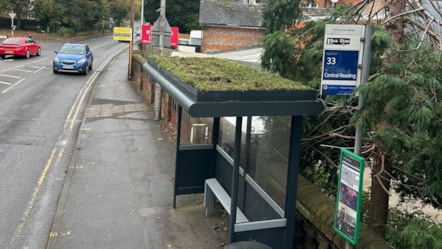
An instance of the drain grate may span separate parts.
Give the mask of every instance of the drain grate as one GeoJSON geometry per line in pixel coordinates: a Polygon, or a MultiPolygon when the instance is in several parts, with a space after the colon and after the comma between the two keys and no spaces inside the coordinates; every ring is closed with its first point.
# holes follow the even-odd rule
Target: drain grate
{"type": "Polygon", "coordinates": [[[91,118],[110,117],[116,114],[129,113],[142,111],[146,111],[148,109],[147,108],[146,104],[142,103],[137,103],[133,104],[117,105],[109,104],[93,105],[87,108],[86,109],[84,116],[86,118],[91,118]]]}

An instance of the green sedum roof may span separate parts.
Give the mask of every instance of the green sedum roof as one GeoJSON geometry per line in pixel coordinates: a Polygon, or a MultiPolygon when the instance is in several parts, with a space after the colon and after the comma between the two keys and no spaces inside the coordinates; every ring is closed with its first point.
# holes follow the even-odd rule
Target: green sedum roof
{"type": "Polygon", "coordinates": [[[217,58],[174,57],[166,56],[159,56],[155,55],[148,58],[155,61],[160,68],[170,72],[184,83],[192,86],[200,91],[250,91],[257,90],[261,91],[284,90],[312,90],[312,89],[297,82],[283,78],[276,74],[271,74],[257,71],[235,62],[229,60],[217,58]]]}
{"type": "Polygon", "coordinates": [[[268,74],[256,71],[236,62],[232,62],[224,59],[210,58],[149,56],[147,63],[143,60],[143,71],[150,76],[149,82],[156,83],[180,106],[193,117],[256,116],[289,116],[317,115],[323,111],[324,107],[321,101],[317,99],[317,90],[309,88],[293,81],[287,80],[275,74],[268,74]]]}

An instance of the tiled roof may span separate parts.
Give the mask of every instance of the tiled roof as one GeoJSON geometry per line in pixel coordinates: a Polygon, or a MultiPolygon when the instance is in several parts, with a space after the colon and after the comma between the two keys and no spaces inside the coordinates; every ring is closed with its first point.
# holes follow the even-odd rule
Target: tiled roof
{"type": "Polygon", "coordinates": [[[214,1],[206,1],[202,0],[200,3],[200,7],[199,20],[200,26],[208,26],[212,25],[219,26],[226,26],[249,27],[261,27],[261,5],[251,5],[239,3],[222,3],[214,1]]]}

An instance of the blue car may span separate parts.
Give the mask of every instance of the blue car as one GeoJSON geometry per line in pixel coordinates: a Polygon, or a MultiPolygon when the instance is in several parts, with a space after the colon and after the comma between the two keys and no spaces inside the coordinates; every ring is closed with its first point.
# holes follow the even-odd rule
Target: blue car
{"type": "Polygon", "coordinates": [[[65,43],[60,50],[55,50],[56,55],[53,61],[53,73],[65,72],[82,74],[86,75],[90,71],[92,70],[93,64],[93,54],[88,45],[83,43],[65,43]]]}

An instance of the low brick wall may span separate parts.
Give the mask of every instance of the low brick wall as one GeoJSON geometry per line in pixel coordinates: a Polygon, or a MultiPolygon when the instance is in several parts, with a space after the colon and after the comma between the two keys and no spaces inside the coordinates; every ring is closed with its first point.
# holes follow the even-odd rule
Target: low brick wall
{"type": "MultiPolygon", "coordinates": [[[[320,248],[326,249],[331,242],[335,248],[345,248],[346,241],[333,230],[334,215],[335,207],[335,202],[325,195],[313,184],[303,177],[299,175],[297,198],[297,210],[305,220],[304,229],[306,231],[306,249],[320,248]],[[309,241],[315,241],[319,243],[318,247],[307,247],[310,244],[309,241]],[[320,233],[314,231],[319,229],[320,233]]],[[[353,249],[394,249],[384,239],[363,225],[360,227],[359,242],[353,249]]]]}
{"type": "MultiPolygon", "coordinates": [[[[140,51],[134,52],[133,61],[133,78],[133,82],[140,93],[145,99],[148,104],[154,104],[155,100],[155,87],[156,83],[152,80],[150,76],[143,71],[142,65],[147,62],[140,51]]],[[[178,107],[175,102],[166,92],[162,91],[161,98],[161,112],[160,116],[164,126],[171,135],[176,133],[177,119],[177,115],[178,107]]],[[[177,138],[169,137],[169,141],[173,143],[177,140],[175,139],[177,138]]],[[[186,117],[183,117],[183,125],[186,126],[186,117]]],[[[182,137],[187,137],[191,134],[185,134],[183,131],[182,137]]],[[[182,130],[191,130],[184,127],[182,130]]],[[[168,51],[165,53],[169,53],[172,51],[168,51]]]]}

